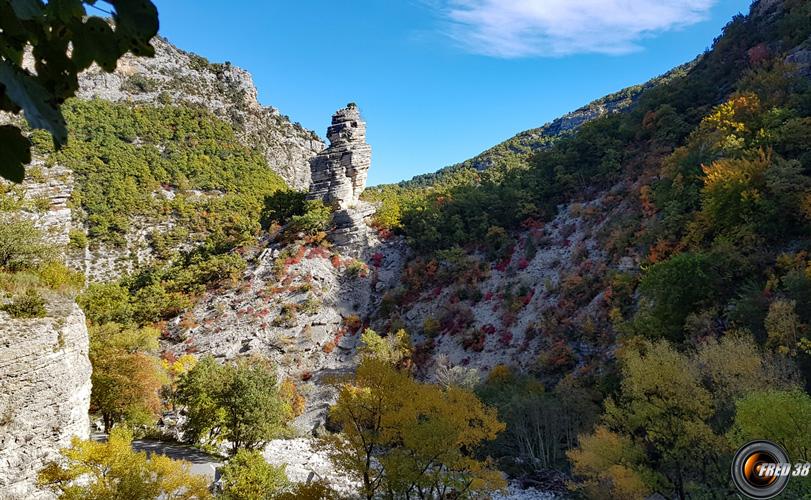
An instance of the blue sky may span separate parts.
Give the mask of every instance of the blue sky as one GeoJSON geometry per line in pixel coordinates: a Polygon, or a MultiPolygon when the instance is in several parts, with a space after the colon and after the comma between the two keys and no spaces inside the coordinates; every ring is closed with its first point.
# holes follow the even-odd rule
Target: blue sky
{"type": "Polygon", "coordinates": [[[748,11],[749,0],[300,0],[292,1],[242,0],[237,9],[215,0],[155,0],[160,14],[162,34],[180,48],[201,54],[214,62],[229,61],[252,72],[262,104],[274,106],[323,137],[332,112],[349,102],[357,102],[368,124],[368,140],[373,148],[373,161],[369,176],[369,185],[402,180],[464,160],[525,129],[537,127],[596,98],[660,74],[704,51],[734,14],[748,11]]]}

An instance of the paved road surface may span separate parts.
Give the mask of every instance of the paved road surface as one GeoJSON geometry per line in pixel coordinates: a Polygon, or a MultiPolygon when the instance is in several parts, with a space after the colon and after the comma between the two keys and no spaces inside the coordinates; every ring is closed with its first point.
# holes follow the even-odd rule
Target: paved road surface
{"type": "MultiPolygon", "coordinates": [[[[137,451],[145,451],[149,455],[155,453],[167,456],[176,460],[183,460],[191,463],[191,472],[195,474],[207,476],[212,481],[214,481],[216,467],[222,465],[221,460],[217,457],[205,453],[191,446],[178,443],[155,440],[134,440],[132,444],[133,449],[137,451]]],[[[94,433],[90,438],[96,441],[106,441],[107,437],[104,433],[94,433]]]]}
{"type": "Polygon", "coordinates": [[[211,456],[193,447],[187,445],[169,442],[153,440],[134,440],[132,444],[134,450],[139,451],[146,451],[148,455],[155,453],[167,456],[176,460],[183,460],[191,463],[191,472],[200,475],[206,475],[212,482],[215,478],[215,468],[223,464],[218,457],[211,456]]]}

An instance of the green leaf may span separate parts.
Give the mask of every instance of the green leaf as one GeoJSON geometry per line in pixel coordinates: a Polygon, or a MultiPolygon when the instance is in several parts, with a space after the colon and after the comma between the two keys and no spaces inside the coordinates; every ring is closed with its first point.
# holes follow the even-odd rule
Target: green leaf
{"type": "Polygon", "coordinates": [[[19,128],[11,125],[0,126],[0,176],[1,176],[13,182],[20,183],[24,177],[24,165],[30,163],[31,159],[30,149],[31,143],[27,138],[23,136],[19,128]]]}
{"type": "Polygon", "coordinates": [[[22,108],[28,122],[32,128],[40,128],[50,131],[57,145],[64,145],[67,141],[67,130],[65,121],[53,98],[43,86],[32,76],[22,69],[14,67],[6,61],[0,61],[0,83],[5,86],[7,97],[22,108]]]}
{"type": "Polygon", "coordinates": [[[115,70],[120,54],[118,50],[113,31],[109,24],[99,17],[90,17],[76,30],[73,42],[74,50],[71,57],[77,67],[81,69],[88,68],[93,61],[98,63],[100,67],[106,71],[111,72],[115,70]]]}
{"type": "Polygon", "coordinates": [[[41,16],[43,11],[43,4],[38,0],[10,0],[10,4],[17,17],[22,20],[31,20],[41,16]]]}
{"type": "Polygon", "coordinates": [[[136,56],[154,56],[154,49],[148,42],[158,33],[159,25],[157,9],[150,0],[112,0],[108,2],[116,8],[114,18],[116,26],[116,33],[120,35],[124,43],[123,48],[131,50],[136,56]]]}
{"type": "Polygon", "coordinates": [[[52,13],[61,21],[66,24],[70,23],[74,20],[81,20],[86,14],[82,0],[49,0],[46,8],[52,13]]]}

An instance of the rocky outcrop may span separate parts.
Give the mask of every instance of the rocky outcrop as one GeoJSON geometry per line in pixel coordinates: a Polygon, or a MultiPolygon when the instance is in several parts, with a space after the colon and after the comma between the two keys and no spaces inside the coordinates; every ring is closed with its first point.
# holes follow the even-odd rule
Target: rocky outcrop
{"type": "Polygon", "coordinates": [[[311,160],[311,182],[308,198],[319,199],[337,208],[333,218],[333,229],[330,233],[330,240],[345,253],[360,258],[369,247],[372,236],[367,223],[369,219],[374,213],[375,207],[358,199],[364,189],[371,161],[371,146],[365,142],[366,125],[354,103],[350,103],[347,107],[339,110],[333,115],[331,124],[326,132],[331,145],[311,160]]]}
{"type": "Polygon", "coordinates": [[[161,37],[152,40],[156,50],[154,58],[137,58],[128,54],[121,59],[115,72],[107,74],[95,65],[80,75],[80,89],[77,95],[81,98],[98,98],[113,101],[127,101],[147,103],[184,103],[202,106],[232,125],[240,139],[248,146],[262,151],[270,168],[276,172],[293,188],[306,189],[310,182],[309,160],[323,149],[324,145],[316,134],[291,121],[274,108],[261,106],[257,99],[257,91],[249,73],[228,63],[214,64],[199,56],[178,49],[161,37]]]}
{"type": "Polygon", "coordinates": [[[50,494],[36,488],[36,475],[44,464],[57,457],[59,449],[69,445],[73,435],[86,439],[89,433],[88,413],[91,388],[90,378],[91,368],[88,356],[88,336],[84,315],[77,305],[67,298],[55,297],[49,301],[47,319],[12,320],[6,312],[0,312],[0,428],[0,499],[13,499],[50,498],[50,494]]]}
{"type": "Polygon", "coordinates": [[[68,245],[70,231],[73,227],[71,210],[68,203],[72,194],[74,181],[72,171],[64,167],[57,165],[47,168],[42,160],[35,160],[28,169],[28,174],[21,186],[13,186],[7,182],[2,183],[13,190],[19,188],[20,196],[16,198],[22,202],[21,212],[34,221],[35,225],[47,235],[49,242],[61,247],[68,245]]]}
{"type": "Polygon", "coordinates": [[[360,196],[365,187],[368,170],[371,164],[371,146],[365,142],[366,126],[355,104],[350,103],[347,107],[339,110],[332,116],[332,122],[326,131],[330,146],[311,160],[311,179],[309,195],[311,199],[321,199],[328,204],[335,204],[340,210],[356,206],[360,196]]]}
{"type": "Polygon", "coordinates": [[[790,52],[786,58],[787,63],[795,65],[799,74],[808,78],[811,78],[811,37],[802,44],[796,47],[790,52]]]}

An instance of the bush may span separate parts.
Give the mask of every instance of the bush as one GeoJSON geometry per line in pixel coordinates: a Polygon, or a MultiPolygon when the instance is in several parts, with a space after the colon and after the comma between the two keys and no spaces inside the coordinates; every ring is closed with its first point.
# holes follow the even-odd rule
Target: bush
{"type": "Polygon", "coordinates": [[[306,202],[305,212],[301,215],[293,215],[290,219],[290,221],[286,230],[292,235],[297,235],[303,233],[304,235],[311,236],[315,235],[322,231],[326,230],[331,220],[332,214],[332,209],[319,200],[312,200],[306,202]]]}
{"type": "Polygon", "coordinates": [[[85,291],[77,297],[77,301],[89,321],[96,324],[101,324],[112,322],[123,324],[129,324],[133,318],[133,311],[128,290],[117,283],[91,283],[85,291]]]}
{"type": "Polygon", "coordinates": [[[229,500],[258,500],[275,498],[276,494],[284,490],[289,485],[284,466],[277,467],[267,463],[259,451],[240,450],[233,456],[221,470],[222,474],[222,498],[229,500]]]}
{"type": "Polygon", "coordinates": [[[301,216],[307,211],[307,204],[306,199],[307,193],[302,191],[280,190],[264,198],[264,207],[261,214],[261,223],[264,228],[268,228],[271,224],[276,223],[282,225],[288,224],[293,216],[301,216]]]}
{"type": "Polygon", "coordinates": [[[3,305],[0,309],[7,312],[14,318],[22,319],[39,318],[46,316],[45,301],[41,295],[36,289],[30,288],[24,294],[15,296],[11,303],[3,305]]]}
{"type": "Polygon", "coordinates": [[[363,278],[367,276],[369,271],[368,266],[364,263],[358,260],[352,260],[346,267],[347,274],[351,277],[356,278],[363,278]]]}
{"type": "Polygon", "coordinates": [[[84,285],[85,277],[81,272],[73,271],[62,264],[57,262],[51,262],[40,267],[38,273],[44,285],[52,289],[60,289],[64,288],[75,289],[79,289],[84,285]]]}
{"type": "Polygon", "coordinates": [[[45,243],[45,236],[30,220],[19,218],[9,218],[3,217],[0,221],[0,270],[11,272],[33,269],[44,263],[52,261],[56,255],[54,247],[45,243]]]}

